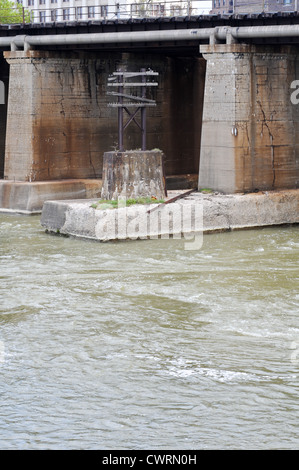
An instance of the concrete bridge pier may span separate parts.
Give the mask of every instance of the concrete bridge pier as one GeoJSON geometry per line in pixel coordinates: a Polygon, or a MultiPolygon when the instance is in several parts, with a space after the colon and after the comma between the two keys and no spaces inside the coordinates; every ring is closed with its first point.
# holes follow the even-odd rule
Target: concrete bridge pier
{"type": "Polygon", "coordinates": [[[288,46],[245,45],[239,44],[200,45],[200,50],[207,62],[205,86],[199,177],[199,188],[210,188],[226,193],[247,192],[261,190],[295,189],[299,187],[299,104],[292,104],[291,96],[294,91],[291,87],[292,82],[299,78],[299,50],[288,46]]]}
{"type": "Polygon", "coordinates": [[[97,123],[100,111],[96,103],[95,95],[96,85],[90,83],[89,67],[94,67],[95,61],[91,61],[79,55],[68,53],[29,50],[31,51],[20,51],[4,52],[4,56],[10,66],[8,107],[7,112],[4,176],[0,184],[0,207],[6,209],[16,209],[22,212],[39,212],[45,199],[57,199],[97,197],[101,191],[102,160],[99,156],[98,146],[97,123]]]}
{"type": "MultiPolygon", "coordinates": [[[[105,152],[117,149],[117,116],[114,109],[107,106],[106,86],[109,75],[121,66],[133,71],[148,68],[159,72],[159,86],[151,92],[158,106],[149,110],[148,115],[147,134],[148,150],[160,148],[166,156],[165,169],[168,189],[186,189],[197,185],[200,144],[200,137],[205,70],[205,61],[196,55],[167,57],[163,54],[149,54],[142,51],[133,53],[94,51],[75,51],[18,50],[3,53],[9,69],[9,92],[7,108],[5,158],[0,154],[0,210],[9,210],[21,212],[40,212],[45,200],[97,198],[101,196],[102,182],[103,156],[105,152]]],[[[135,125],[124,136],[125,149],[140,149],[140,130],[135,125]]]]}

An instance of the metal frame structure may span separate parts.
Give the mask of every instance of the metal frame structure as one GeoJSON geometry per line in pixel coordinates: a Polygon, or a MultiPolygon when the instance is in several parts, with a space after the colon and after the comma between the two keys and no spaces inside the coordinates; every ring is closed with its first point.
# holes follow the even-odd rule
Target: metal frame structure
{"type": "Polygon", "coordinates": [[[131,122],[133,122],[141,129],[142,141],[141,149],[146,151],[146,108],[156,106],[156,101],[146,98],[147,88],[158,86],[158,82],[147,82],[148,77],[158,76],[158,73],[151,70],[141,69],[140,72],[130,72],[122,70],[113,73],[108,79],[108,87],[117,87],[117,91],[106,92],[108,96],[116,96],[119,100],[115,103],[109,103],[108,106],[118,108],[118,147],[120,151],[123,151],[124,132],[131,122]],[[128,114],[129,118],[125,124],[124,122],[124,111],[128,114]],[[136,120],[137,113],[140,111],[141,116],[140,123],[136,120]],[[134,94],[135,89],[140,90],[140,93],[134,94]],[[136,76],[138,81],[131,82],[130,79],[136,79],[136,76]],[[125,93],[125,88],[129,89],[128,93],[125,93]],[[132,107],[132,111],[128,109],[132,107]]]}

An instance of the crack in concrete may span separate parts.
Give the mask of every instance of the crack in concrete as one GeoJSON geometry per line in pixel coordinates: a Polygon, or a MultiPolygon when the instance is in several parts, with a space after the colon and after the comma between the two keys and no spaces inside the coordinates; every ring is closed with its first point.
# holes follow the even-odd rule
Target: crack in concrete
{"type": "Polygon", "coordinates": [[[262,126],[262,130],[261,132],[263,135],[263,127],[265,126],[268,132],[270,140],[271,154],[271,164],[273,175],[272,183],[272,187],[274,188],[276,176],[275,171],[274,149],[274,145],[273,143],[274,139],[267,121],[266,116],[261,103],[258,99],[257,102],[258,106],[259,105],[261,112],[263,116],[262,126]]]}
{"type": "Polygon", "coordinates": [[[89,151],[89,156],[90,164],[92,168],[94,173],[94,177],[98,176],[96,174],[96,170],[94,165],[92,161],[91,151],[90,153],[89,151]]]}

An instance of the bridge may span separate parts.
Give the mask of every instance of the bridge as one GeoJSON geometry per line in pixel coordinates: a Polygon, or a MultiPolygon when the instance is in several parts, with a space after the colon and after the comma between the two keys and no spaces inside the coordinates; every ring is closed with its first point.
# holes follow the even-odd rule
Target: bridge
{"type": "MultiPolygon", "coordinates": [[[[299,102],[299,17],[297,13],[238,15],[226,17],[215,15],[192,17],[117,20],[0,26],[0,47],[3,52],[0,74],[6,93],[0,119],[0,208],[32,212],[41,210],[43,200],[95,196],[101,183],[103,153],[116,148],[117,122],[114,110],[107,106],[106,86],[108,76],[120,67],[133,71],[148,67],[159,72],[159,85],[152,95],[158,105],[148,113],[148,147],[162,149],[166,156],[165,167],[168,185],[195,185],[228,193],[299,188],[299,155],[298,150],[299,102]]],[[[139,134],[133,130],[125,138],[124,146],[128,149],[140,148],[139,134]]]]}

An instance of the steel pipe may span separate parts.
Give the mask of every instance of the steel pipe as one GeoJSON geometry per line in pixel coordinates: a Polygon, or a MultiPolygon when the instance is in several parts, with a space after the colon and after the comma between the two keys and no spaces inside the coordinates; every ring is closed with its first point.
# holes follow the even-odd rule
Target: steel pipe
{"type": "Polygon", "coordinates": [[[15,37],[0,37],[0,46],[5,47],[10,47],[10,46],[13,41],[17,36],[15,37]]]}
{"type": "Polygon", "coordinates": [[[109,33],[74,34],[47,35],[27,36],[22,35],[11,37],[0,37],[0,47],[6,47],[12,44],[17,47],[40,46],[62,45],[102,44],[121,43],[144,42],[154,42],[208,39],[214,28],[204,29],[173,30],[160,31],[145,31],[131,32],[109,33]]]}
{"type": "Polygon", "coordinates": [[[299,36],[299,25],[274,25],[272,26],[245,27],[236,27],[230,28],[230,32],[234,38],[238,39],[255,38],[267,38],[280,37],[278,38],[285,37],[294,37],[299,36]]]}
{"type": "Polygon", "coordinates": [[[240,39],[282,37],[294,37],[299,36],[299,25],[279,25],[275,26],[231,27],[227,26],[211,28],[175,30],[143,31],[131,32],[96,33],[86,34],[74,34],[40,35],[35,36],[25,35],[20,35],[9,37],[0,37],[0,47],[24,48],[27,49],[31,46],[71,45],[94,44],[101,44],[147,42],[179,41],[198,40],[206,40],[213,37],[221,41],[226,41],[227,36],[230,35],[236,40],[240,39]]]}
{"type": "MultiPolygon", "coordinates": [[[[145,31],[112,33],[101,33],[79,34],[50,36],[50,45],[88,44],[101,44],[143,42],[177,41],[195,39],[207,39],[211,33],[211,29],[191,29],[189,30],[145,31]]],[[[31,45],[36,46],[49,45],[49,36],[27,36],[26,40],[31,45]]]]}

